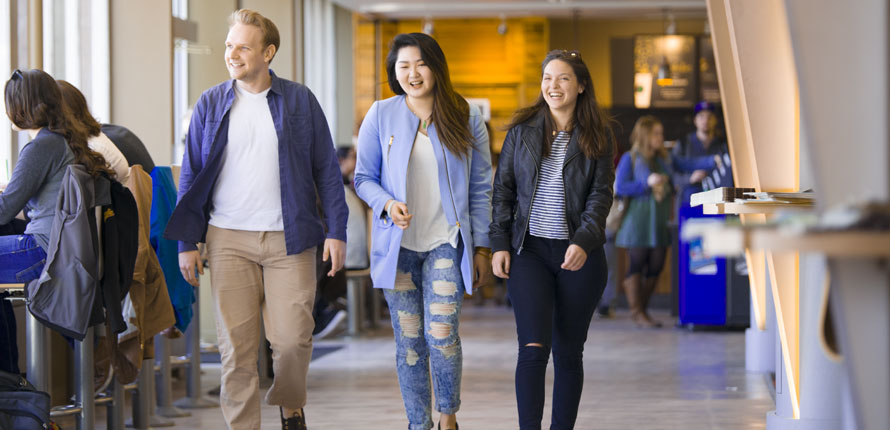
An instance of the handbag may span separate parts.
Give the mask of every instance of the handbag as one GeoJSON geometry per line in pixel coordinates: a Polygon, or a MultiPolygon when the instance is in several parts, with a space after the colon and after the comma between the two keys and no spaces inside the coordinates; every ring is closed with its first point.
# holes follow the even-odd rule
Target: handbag
{"type": "Polygon", "coordinates": [[[50,396],[45,392],[39,391],[23,377],[17,374],[0,371],[0,429],[31,430],[39,430],[53,428],[50,419],[50,396]]]}
{"type": "Polygon", "coordinates": [[[613,199],[612,205],[605,224],[606,230],[611,232],[614,234],[618,232],[624,220],[629,204],[629,199],[626,197],[617,197],[613,199]]]}
{"type": "MultiPolygon", "coordinates": [[[[606,230],[616,235],[624,220],[630,201],[630,197],[616,196],[613,198],[612,205],[606,219],[605,226],[606,230]]],[[[636,159],[635,155],[631,155],[631,180],[634,176],[634,168],[636,163],[636,159]]]]}

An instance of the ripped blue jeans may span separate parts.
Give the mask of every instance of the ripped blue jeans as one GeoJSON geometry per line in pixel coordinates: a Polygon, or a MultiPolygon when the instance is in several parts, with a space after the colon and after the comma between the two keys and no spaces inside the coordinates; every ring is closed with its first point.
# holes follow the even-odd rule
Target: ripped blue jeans
{"type": "Polygon", "coordinates": [[[12,235],[0,236],[0,283],[25,283],[39,277],[45,264],[46,254],[31,235],[12,235]]]}
{"type": "Polygon", "coordinates": [[[427,430],[432,428],[430,375],[436,394],[436,410],[444,414],[455,414],[460,407],[460,389],[462,369],[462,351],[458,331],[460,311],[464,293],[464,288],[460,265],[460,251],[446,243],[428,252],[416,252],[401,247],[399,256],[397,273],[394,289],[383,289],[389,307],[396,345],[397,372],[410,430],[427,430]]]}

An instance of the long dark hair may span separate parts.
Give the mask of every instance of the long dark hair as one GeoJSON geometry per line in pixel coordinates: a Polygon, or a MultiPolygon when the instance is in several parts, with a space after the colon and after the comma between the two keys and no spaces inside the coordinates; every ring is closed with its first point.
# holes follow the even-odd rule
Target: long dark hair
{"type": "Polygon", "coordinates": [[[461,157],[469,153],[474,138],[469,128],[469,104],[453,89],[445,56],[438,43],[431,37],[423,33],[410,33],[396,35],[390,45],[390,49],[386,59],[386,67],[388,82],[391,89],[397,96],[405,94],[398,81],[395,71],[395,66],[400,48],[411,46],[416,46],[420,51],[422,60],[432,71],[435,81],[432,91],[433,95],[432,123],[436,124],[437,134],[444,145],[454,154],[461,157]]]}
{"type": "Polygon", "coordinates": [[[89,135],[84,126],[74,119],[63,103],[61,93],[54,78],[42,70],[35,69],[25,71],[15,70],[6,85],[4,91],[7,115],[12,123],[22,130],[45,128],[64,137],[74,156],[75,163],[82,164],[90,175],[97,176],[103,173],[113,175],[102,155],[89,149],[87,142],[89,135]]]}
{"type": "MultiPolygon", "coordinates": [[[[578,135],[578,142],[586,157],[590,159],[602,156],[608,152],[615,150],[615,139],[612,127],[614,120],[600,108],[597,102],[591,77],[588,68],[577,51],[553,50],[547,54],[541,66],[542,76],[545,68],[552,60],[560,60],[570,65],[580,85],[585,90],[578,95],[573,118],[569,128],[578,135]]],[[[545,99],[541,93],[535,102],[530,106],[519,109],[514,115],[508,129],[537,117],[543,111],[545,116],[544,129],[543,155],[549,155],[551,145],[555,137],[553,132],[556,128],[545,99]]]]}
{"type": "Polygon", "coordinates": [[[60,90],[63,102],[74,120],[79,122],[85,129],[89,136],[97,136],[101,131],[101,126],[92,115],[89,110],[87,102],[82,92],[70,83],[64,80],[56,80],[57,84],[60,90]]]}

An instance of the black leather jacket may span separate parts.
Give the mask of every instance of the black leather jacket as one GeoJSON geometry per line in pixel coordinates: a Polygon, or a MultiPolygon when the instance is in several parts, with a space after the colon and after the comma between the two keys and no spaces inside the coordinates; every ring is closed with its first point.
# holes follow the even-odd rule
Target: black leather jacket
{"type": "MultiPolygon", "coordinates": [[[[509,250],[517,251],[521,250],[527,230],[531,204],[537,184],[542,157],[544,119],[543,113],[526,123],[515,126],[508,133],[501,151],[493,189],[492,208],[492,221],[489,234],[493,252],[509,250]]],[[[605,221],[611,207],[613,197],[614,167],[612,150],[595,159],[588,159],[578,145],[577,134],[573,134],[567,148],[563,169],[563,177],[565,188],[566,216],[571,243],[579,246],[589,255],[594,248],[602,246],[605,242],[605,221]]]]}

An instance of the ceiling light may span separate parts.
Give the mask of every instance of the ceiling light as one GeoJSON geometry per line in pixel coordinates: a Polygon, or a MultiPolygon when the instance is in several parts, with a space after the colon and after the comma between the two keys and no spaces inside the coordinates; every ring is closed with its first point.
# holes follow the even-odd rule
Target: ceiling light
{"type": "Polygon", "coordinates": [[[668,23],[665,29],[665,34],[670,35],[675,35],[677,32],[677,24],[673,12],[667,12],[667,19],[668,23]]]}

